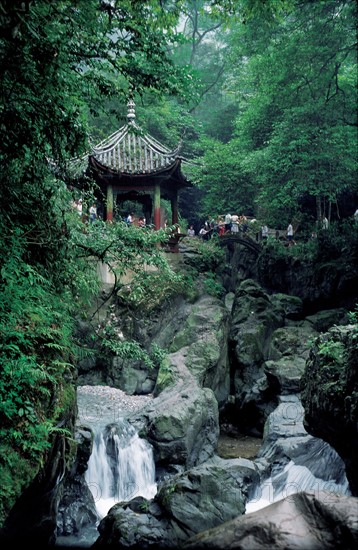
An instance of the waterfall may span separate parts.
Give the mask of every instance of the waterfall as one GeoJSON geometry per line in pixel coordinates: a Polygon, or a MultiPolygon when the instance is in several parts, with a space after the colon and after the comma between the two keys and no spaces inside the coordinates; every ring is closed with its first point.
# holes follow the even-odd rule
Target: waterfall
{"type": "Polygon", "coordinates": [[[118,502],[130,500],[136,496],[142,496],[148,499],[153,498],[158,490],[155,480],[155,466],[152,449],[148,442],[140,438],[133,427],[127,422],[123,420],[120,424],[116,423],[110,424],[95,434],[92,453],[90,458],[85,476],[86,481],[95,501],[97,512],[100,518],[104,517],[112,506],[118,502]]]}
{"type": "Polygon", "coordinates": [[[351,495],[348,481],[345,473],[345,466],[343,461],[336,451],[326,442],[307,433],[303,425],[304,411],[298,396],[280,396],[281,403],[269,416],[265,425],[265,438],[259,457],[255,462],[265,470],[261,484],[250,498],[246,505],[246,513],[254,512],[285,498],[302,491],[313,492],[318,497],[320,492],[328,492],[338,495],[351,495]]]}
{"type": "Polygon", "coordinates": [[[333,479],[329,480],[325,480],[315,476],[306,466],[297,465],[291,460],[278,475],[273,475],[263,481],[261,485],[256,491],[254,495],[246,505],[246,513],[254,512],[285,498],[302,491],[306,491],[313,492],[318,497],[320,492],[330,492],[337,495],[351,495],[347,479],[337,481],[333,479]]]}

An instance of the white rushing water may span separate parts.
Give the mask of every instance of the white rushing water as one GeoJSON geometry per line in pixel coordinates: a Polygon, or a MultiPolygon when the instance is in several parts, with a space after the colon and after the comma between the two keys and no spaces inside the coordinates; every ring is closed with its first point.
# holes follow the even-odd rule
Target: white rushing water
{"type": "Polygon", "coordinates": [[[279,476],[274,476],[269,478],[264,481],[246,506],[246,513],[254,512],[299,492],[304,491],[313,492],[318,499],[320,493],[329,492],[338,495],[351,495],[347,478],[341,482],[336,482],[332,480],[327,481],[314,476],[307,467],[296,464],[291,460],[285,467],[279,476]]]}
{"type": "Polygon", "coordinates": [[[294,396],[283,396],[280,404],[269,416],[265,425],[266,444],[263,445],[261,455],[271,466],[254,495],[246,505],[246,513],[254,512],[302,491],[307,491],[315,494],[316,498],[325,493],[324,500],[328,498],[326,494],[331,493],[338,495],[351,495],[343,461],[334,448],[321,439],[309,435],[303,426],[304,410],[299,399],[294,396]]]}
{"type": "Polygon", "coordinates": [[[261,484],[246,505],[246,513],[254,512],[281,500],[303,491],[314,493],[317,499],[324,491],[327,500],[326,492],[338,495],[351,495],[343,461],[337,453],[329,444],[318,438],[313,437],[308,434],[303,426],[304,410],[298,396],[281,396],[281,403],[269,416],[265,425],[265,432],[266,444],[263,445],[261,455],[271,466],[270,476],[262,480],[261,484]]]}
{"type": "Polygon", "coordinates": [[[149,443],[139,437],[135,430],[129,423],[123,421],[120,423],[112,424],[106,427],[95,435],[92,453],[88,465],[85,478],[94,498],[98,515],[102,519],[114,504],[123,501],[128,501],[137,496],[142,496],[148,499],[153,498],[158,490],[155,480],[155,466],[152,449],[149,443]]]}

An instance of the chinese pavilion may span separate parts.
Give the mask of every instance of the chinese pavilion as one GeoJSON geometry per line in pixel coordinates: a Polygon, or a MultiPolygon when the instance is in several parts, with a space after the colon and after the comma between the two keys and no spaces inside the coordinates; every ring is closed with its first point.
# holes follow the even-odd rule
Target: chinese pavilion
{"type": "Polygon", "coordinates": [[[128,103],[127,124],[94,147],[86,158],[87,168],[101,191],[104,205],[104,220],[113,221],[115,207],[126,201],[132,201],[142,204],[143,212],[147,222],[154,225],[155,229],[163,228],[166,221],[161,206],[161,199],[168,199],[171,204],[172,217],[171,221],[172,225],[178,224],[178,194],[181,189],[192,186],[181,171],[182,158],[179,154],[181,145],[172,151],[168,149],[152,137],[145,134],[135,121],[135,104],[131,99],[128,103]]]}

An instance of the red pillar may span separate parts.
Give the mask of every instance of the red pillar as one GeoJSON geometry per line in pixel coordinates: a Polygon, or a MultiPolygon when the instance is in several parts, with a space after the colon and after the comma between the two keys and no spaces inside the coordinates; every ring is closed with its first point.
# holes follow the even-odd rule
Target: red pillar
{"type": "Polygon", "coordinates": [[[174,198],[171,200],[172,216],[172,225],[178,224],[178,195],[176,191],[174,198]]]}
{"type": "Polygon", "coordinates": [[[106,221],[111,222],[113,221],[113,189],[112,185],[109,184],[107,187],[107,192],[106,203],[107,201],[106,208],[106,221]]]}
{"type": "Polygon", "coordinates": [[[160,197],[161,199],[160,192],[160,187],[159,183],[155,183],[154,196],[154,225],[156,230],[160,229],[161,225],[160,222],[161,215],[160,217],[160,197]]]}

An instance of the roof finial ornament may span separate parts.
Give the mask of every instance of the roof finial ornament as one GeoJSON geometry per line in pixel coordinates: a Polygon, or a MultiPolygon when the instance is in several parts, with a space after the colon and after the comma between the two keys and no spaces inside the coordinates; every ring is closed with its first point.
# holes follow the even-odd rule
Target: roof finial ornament
{"type": "Polygon", "coordinates": [[[127,116],[129,123],[129,124],[133,124],[135,117],[135,104],[133,100],[134,99],[130,99],[127,104],[128,110],[127,116]]]}

